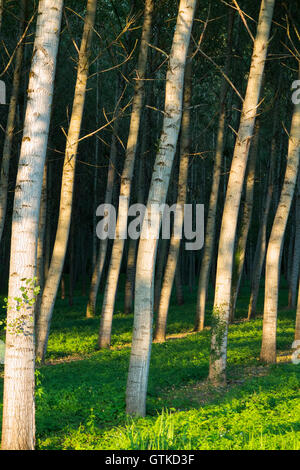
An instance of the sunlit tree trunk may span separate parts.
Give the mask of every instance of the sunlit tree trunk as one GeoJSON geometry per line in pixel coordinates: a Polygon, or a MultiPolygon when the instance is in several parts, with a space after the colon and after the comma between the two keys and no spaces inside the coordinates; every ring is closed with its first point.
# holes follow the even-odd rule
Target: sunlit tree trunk
{"type": "MultiPolygon", "coordinates": [[[[210,274],[215,237],[215,232],[217,208],[219,190],[221,174],[223,150],[224,146],[225,134],[226,106],[226,99],[228,91],[228,82],[223,78],[221,94],[220,110],[218,127],[217,142],[213,171],[213,179],[210,196],[206,225],[205,240],[205,244],[203,250],[203,254],[199,279],[197,298],[197,308],[195,322],[195,331],[200,331],[204,329],[206,300],[210,274]]],[[[234,15],[231,11],[229,18],[228,44],[228,48],[225,69],[225,73],[228,75],[230,69],[234,15]]]]}
{"type": "Polygon", "coordinates": [[[97,2],[96,0],[88,0],[83,32],[79,56],[77,74],[72,112],[67,138],[63,170],[59,214],[56,236],[51,262],[42,296],[40,312],[37,324],[37,345],[36,352],[38,360],[43,360],[46,352],[51,319],[58,288],[64,263],[66,253],[70,227],[76,158],[85,98],[86,86],[88,77],[89,59],[89,55],[97,2]]]}
{"type": "Polygon", "coordinates": [[[126,393],[126,407],[127,413],[144,417],[146,410],[146,398],[152,338],[153,294],[154,275],[157,245],[161,222],[161,216],[157,210],[152,224],[150,224],[150,211],[154,209],[153,204],[165,204],[171,171],[176,149],[182,114],[182,104],[184,73],[185,65],[196,3],[196,0],[180,0],[177,21],[170,55],[166,81],[165,104],[163,126],[151,182],[147,205],[148,214],[144,218],[137,259],[134,318],[132,345],[126,393]]]}
{"type": "Polygon", "coordinates": [[[298,282],[300,263],[300,170],[298,170],[297,191],[296,195],[295,208],[295,236],[294,249],[292,257],[292,267],[290,279],[289,284],[290,284],[289,291],[289,308],[295,308],[297,300],[297,292],[298,282]]]}
{"type": "Polygon", "coordinates": [[[183,108],[181,127],[180,148],[180,159],[178,185],[177,208],[181,211],[180,216],[174,215],[174,226],[170,242],[169,252],[165,269],[157,315],[157,319],[156,328],[154,336],[155,341],[160,342],[165,342],[167,318],[170,300],[177,264],[181,240],[178,236],[179,232],[182,235],[184,205],[186,201],[189,162],[190,130],[190,117],[191,95],[191,61],[188,59],[186,67],[184,87],[183,108]]]}
{"type": "Polygon", "coordinates": [[[104,295],[101,318],[98,343],[99,348],[106,348],[110,346],[112,322],[116,293],[124,248],[125,240],[119,236],[126,230],[131,189],[132,179],[139,132],[144,92],[144,79],[146,70],[148,51],[148,44],[150,40],[152,19],[154,4],[153,0],[146,0],[145,4],[144,19],[137,69],[137,74],[134,93],[128,139],[127,144],[125,161],[121,179],[119,207],[116,230],[116,237],[113,244],[112,252],[104,295]]]}
{"type": "MultiPolygon", "coordinates": [[[[102,275],[107,252],[108,242],[108,238],[100,241],[99,249],[92,277],[86,313],[86,318],[92,318],[95,314],[97,296],[102,275]]],[[[113,196],[114,183],[115,179],[115,170],[117,159],[117,138],[119,126],[119,119],[116,118],[113,125],[113,133],[111,143],[107,179],[105,197],[105,204],[111,204],[113,196]]],[[[117,116],[120,108],[121,91],[121,85],[122,83],[120,74],[118,75],[116,85],[115,109],[114,111],[115,117],[117,116]]]]}
{"type": "MultiPolygon", "coordinates": [[[[22,69],[23,47],[24,41],[22,41],[19,46],[16,52],[15,67],[13,77],[12,91],[10,100],[7,123],[6,127],[3,150],[3,154],[1,166],[0,187],[0,242],[1,242],[5,221],[6,213],[8,190],[8,186],[9,170],[13,138],[15,125],[17,104],[20,86],[21,73],[22,69]]],[[[28,0],[22,0],[20,4],[20,36],[22,36],[24,29],[25,20],[26,2],[28,0]]],[[[0,14],[1,12],[1,5],[0,7],[0,14]]]]}
{"type": "Polygon", "coordinates": [[[241,219],[239,235],[235,254],[233,271],[232,290],[231,294],[230,315],[229,321],[233,321],[235,313],[237,299],[244,267],[247,242],[252,216],[254,191],[255,175],[255,169],[258,150],[260,126],[259,125],[259,120],[257,120],[254,133],[253,141],[251,145],[247,172],[245,198],[243,211],[241,219]]]}
{"type": "Polygon", "coordinates": [[[28,97],[18,170],[13,213],[7,319],[5,368],[2,433],[2,450],[33,450],[35,445],[35,411],[34,388],[35,378],[34,335],[34,300],[32,285],[36,272],[36,257],[40,200],[52,102],[56,60],[59,38],[63,0],[40,0],[28,90],[28,97]],[[25,301],[27,293],[29,300],[25,301]]]}
{"type": "Polygon", "coordinates": [[[280,270],[285,231],[292,202],[296,183],[299,164],[300,144],[300,103],[295,105],[293,114],[289,139],[289,146],[285,176],[279,203],[273,224],[268,246],[266,260],[265,295],[263,325],[263,332],[261,352],[260,357],[262,361],[269,363],[276,362],[276,338],[277,322],[278,294],[280,279],[280,270]]]}
{"type": "Polygon", "coordinates": [[[259,99],[267,50],[274,6],[274,0],[262,0],[257,30],[252,57],[246,93],[238,132],[237,136],[228,184],[222,220],[219,244],[216,279],[215,297],[214,301],[212,325],[212,336],[209,377],[213,384],[223,384],[226,379],[227,338],[231,293],[233,258],[236,231],[239,209],[251,138],[252,138],[259,99]]]}

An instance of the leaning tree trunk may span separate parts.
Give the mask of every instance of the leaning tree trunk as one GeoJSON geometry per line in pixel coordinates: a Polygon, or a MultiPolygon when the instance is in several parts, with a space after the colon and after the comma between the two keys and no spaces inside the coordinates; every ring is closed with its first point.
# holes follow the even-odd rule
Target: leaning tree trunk
{"type": "Polygon", "coordinates": [[[163,124],[159,147],[154,167],[147,205],[147,212],[144,218],[139,246],[137,259],[134,320],[132,344],[126,394],[126,407],[127,413],[144,417],[146,410],[146,398],[152,338],[153,291],[155,264],[157,245],[161,222],[161,216],[157,210],[154,216],[154,223],[150,224],[150,210],[155,211],[155,204],[161,204],[165,203],[180,127],[182,112],[182,103],[184,72],[196,4],[196,0],[180,0],[177,21],[170,55],[166,80],[165,109],[163,124]]]}
{"type": "Polygon", "coordinates": [[[280,270],[285,231],[292,202],[296,183],[299,164],[300,144],[300,103],[295,105],[292,119],[285,176],[279,203],[273,224],[268,246],[266,261],[265,296],[264,308],[262,344],[260,357],[262,361],[269,363],[276,363],[276,336],[277,322],[278,294],[280,279],[280,270]]]}
{"type": "Polygon", "coordinates": [[[222,220],[219,245],[217,267],[215,295],[213,311],[212,335],[209,378],[213,384],[223,384],[226,379],[227,338],[230,304],[232,279],[233,257],[237,224],[240,203],[250,144],[253,133],[264,69],[275,0],[262,0],[257,30],[257,34],[255,39],[246,94],[243,106],[239,129],[237,136],[228,184],[222,220]]]}
{"type": "Polygon", "coordinates": [[[34,304],[37,291],[35,287],[36,259],[40,199],[49,128],[56,60],[59,39],[63,0],[40,0],[39,6],[28,91],[28,97],[15,193],[12,226],[11,251],[7,316],[6,344],[2,433],[2,450],[33,450],[35,445],[35,403],[34,396],[35,374],[34,339],[34,304]]]}
{"type": "Polygon", "coordinates": [[[98,343],[99,348],[107,348],[110,346],[112,321],[116,294],[124,247],[125,241],[120,235],[126,231],[132,179],[141,117],[144,91],[144,79],[146,70],[148,51],[148,45],[151,35],[151,28],[154,5],[153,0],[146,0],[145,5],[144,20],[138,62],[137,73],[137,79],[135,85],[129,132],[126,151],[126,156],[123,170],[121,180],[119,204],[119,208],[116,229],[116,238],[114,239],[103,302],[98,343]]]}
{"type": "Polygon", "coordinates": [[[297,191],[296,195],[295,208],[295,237],[294,250],[292,258],[292,268],[290,278],[289,297],[289,301],[288,306],[292,309],[296,307],[297,297],[297,292],[298,282],[300,263],[300,170],[298,170],[297,191]]]}
{"type": "Polygon", "coordinates": [[[243,212],[241,220],[240,229],[234,261],[232,287],[229,319],[230,323],[234,320],[237,298],[239,293],[240,285],[244,267],[247,242],[251,222],[253,207],[254,186],[255,180],[255,170],[258,151],[259,137],[260,128],[259,123],[259,119],[257,119],[254,134],[253,141],[251,145],[246,182],[246,192],[243,212]]]}
{"type": "MultiPolygon", "coordinates": [[[[225,134],[226,108],[226,99],[228,91],[228,82],[223,78],[221,95],[219,121],[218,125],[217,144],[214,162],[213,173],[213,179],[209,203],[206,227],[205,240],[198,287],[197,300],[197,308],[195,322],[195,331],[202,331],[204,327],[206,301],[214,246],[215,240],[215,232],[217,208],[221,174],[223,150],[224,146],[225,134]]],[[[229,29],[227,41],[228,41],[227,48],[228,48],[225,69],[225,73],[228,75],[231,63],[232,41],[234,15],[231,11],[229,18],[229,29]]]]}
{"type": "Polygon", "coordinates": [[[42,296],[41,306],[37,324],[37,347],[36,352],[38,360],[43,360],[46,352],[51,319],[65,258],[70,228],[75,171],[76,157],[84,106],[86,87],[88,76],[88,70],[89,54],[94,24],[97,0],[88,0],[87,4],[87,8],[79,56],[74,98],[72,112],[67,139],[62,179],[61,194],[58,223],[55,242],[53,250],[51,262],[42,296]]]}
{"type": "MultiPolygon", "coordinates": [[[[113,196],[114,183],[115,179],[115,169],[117,158],[117,138],[119,126],[119,120],[117,117],[119,111],[121,96],[121,86],[122,82],[119,74],[116,83],[116,87],[115,108],[114,113],[116,118],[113,125],[113,133],[111,143],[107,179],[105,197],[105,204],[111,204],[113,196]]],[[[90,318],[94,317],[96,308],[97,296],[102,275],[106,257],[108,245],[108,238],[101,240],[97,257],[93,272],[89,294],[89,298],[86,311],[86,317],[90,318]]]]}
{"type": "MultiPolygon", "coordinates": [[[[5,221],[6,213],[8,190],[9,167],[10,165],[11,153],[14,131],[18,98],[20,85],[22,66],[23,51],[24,39],[17,49],[15,63],[15,67],[13,77],[12,91],[10,100],[7,123],[6,127],[3,150],[3,154],[1,166],[0,187],[0,242],[1,242],[5,221]]],[[[20,17],[20,35],[21,37],[24,31],[26,4],[27,0],[21,0],[20,17]]]]}
{"type": "Polygon", "coordinates": [[[184,87],[183,110],[181,126],[180,149],[180,160],[178,182],[178,191],[176,211],[174,215],[174,224],[164,276],[160,297],[155,334],[154,338],[156,342],[165,342],[167,318],[170,300],[177,264],[182,233],[184,205],[186,201],[189,162],[190,130],[190,117],[191,95],[191,73],[192,71],[191,60],[187,60],[184,87]]]}

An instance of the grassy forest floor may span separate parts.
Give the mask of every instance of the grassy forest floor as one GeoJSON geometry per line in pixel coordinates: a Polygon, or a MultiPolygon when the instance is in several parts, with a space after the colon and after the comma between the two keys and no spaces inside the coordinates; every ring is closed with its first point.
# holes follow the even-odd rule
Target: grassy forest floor
{"type": "MultiPolygon", "coordinates": [[[[133,315],[123,315],[122,310],[124,289],[120,288],[113,325],[112,350],[95,351],[100,317],[85,320],[86,297],[74,296],[74,305],[70,307],[67,300],[58,300],[56,304],[46,364],[37,370],[37,449],[149,449],[153,450],[178,449],[300,449],[300,365],[292,364],[290,356],[294,333],[295,313],[284,308],[287,303],[287,290],[284,286],[280,293],[280,309],[278,327],[278,344],[279,356],[277,365],[265,366],[259,362],[262,325],[261,316],[250,322],[243,321],[247,313],[249,290],[244,286],[238,304],[236,322],[230,327],[228,355],[228,385],[221,389],[212,389],[206,381],[208,371],[210,338],[209,327],[199,334],[191,333],[194,319],[196,292],[185,292],[185,304],[179,307],[173,301],[169,312],[168,333],[170,337],[166,343],[153,345],[151,360],[146,418],[132,420],[125,416],[125,391],[130,351],[130,345],[133,315]]],[[[3,386],[3,366],[0,366],[1,380],[1,398],[3,386]]],[[[261,290],[259,307],[261,313],[263,294],[261,290]]],[[[212,292],[206,309],[211,310],[212,292]]]]}

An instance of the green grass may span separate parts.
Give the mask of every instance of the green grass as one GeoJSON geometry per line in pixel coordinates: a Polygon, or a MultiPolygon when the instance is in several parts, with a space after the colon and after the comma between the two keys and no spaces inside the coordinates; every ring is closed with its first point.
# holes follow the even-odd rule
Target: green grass
{"type": "MultiPolygon", "coordinates": [[[[133,316],[121,313],[123,302],[121,287],[113,325],[112,350],[95,351],[100,317],[88,320],[84,318],[86,299],[79,296],[74,298],[74,305],[70,308],[67,301],[57,301],[49,343],[48,364],[38,369],[37,392],[37,443],[39,449],[151,449],[155,450],[172,449],[300,449],[300,366],[289,362],[267,367],[260,364],[258,360],[261,340],[262,318],[249,322],[238,322],[230,327],[228,355],[228,386],[222,389],[213,389],[206,381],[208,370],[210,335],[209,329],[199,333],[153,345],[150,371],[146,418],[131,420],[125,415],[125,389],[129,361],[131,333],[133,316]]],[[[168,334],[190,331],[193,326],[195,307],[195,292],[186,293],[186,303],[179,307],[172,303],[169,316],[168,334]]],[[[284,285],[280,297],[280,311],[278,325],[278,351],[289,351],[293,340],[295,312],[283,309],[287,302],[287,291],[284,285]]],[[[248,297],[248,290],[245,286],[240,297],[237,310],[238,320],[246,316],[248,297]]],[[[212,295],[209,296],[208,311],[211,307],[212,295]]],[[[263,292],[261,292],[259,307],[261,309],[263,292]]]]}

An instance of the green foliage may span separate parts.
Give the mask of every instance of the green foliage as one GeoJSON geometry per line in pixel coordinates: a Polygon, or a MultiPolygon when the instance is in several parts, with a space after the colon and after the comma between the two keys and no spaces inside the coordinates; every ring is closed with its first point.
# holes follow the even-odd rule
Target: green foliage
{"type": "MultiPolygon", "coordinates": [[[[38,369],[36,377],[37,391],[37,440],[39,449],[151,449],[155,450],[172,449],[300,449],[300,427],[299,423],[300,405],[300,367],[289,362],[267,367],[259,363],[262,321],[260,317],[250,322],[241,321],[247,313],[248,288],[242,290],[237,309],[237,322],[229,327],[228,354],[228,385],[224,388],[214,388],[207,383],[210,342],[210,332],[207,328],[201,333],[182,335],[193,328],[196,293],[185,292],[186,303],[182,306],[171,305],[168,329],[168,334],[177,334],[179,338],[169,340],[163,344],[154,344],[151,359],[146,418],[133,420],[127,417],[125,411],[125,392],[130,350],[129,344],[134,316],[118,313],[123,303],[123,297],[119,296],[114,320],[111,350],[95,351],[99,319],[83,319],[86,300],[75,296],[72,309],[65,302],[58,299],[54,315],[53,329],[50,335],[48,355],[46,365],[38,369]]],[[[278,323],[278,343],[279,353],[289,350],[293,340],[295,315],[293,311],[281,310],[278,323]]],[[[284,287],[281,291],[280,302],[282,306],[286,304],[287,291],[284,287]]],[[[212,295],[207,309],[211,309],[212,295]]],[[[262,295],[258,304],[261,310],[262,295]]]]}

